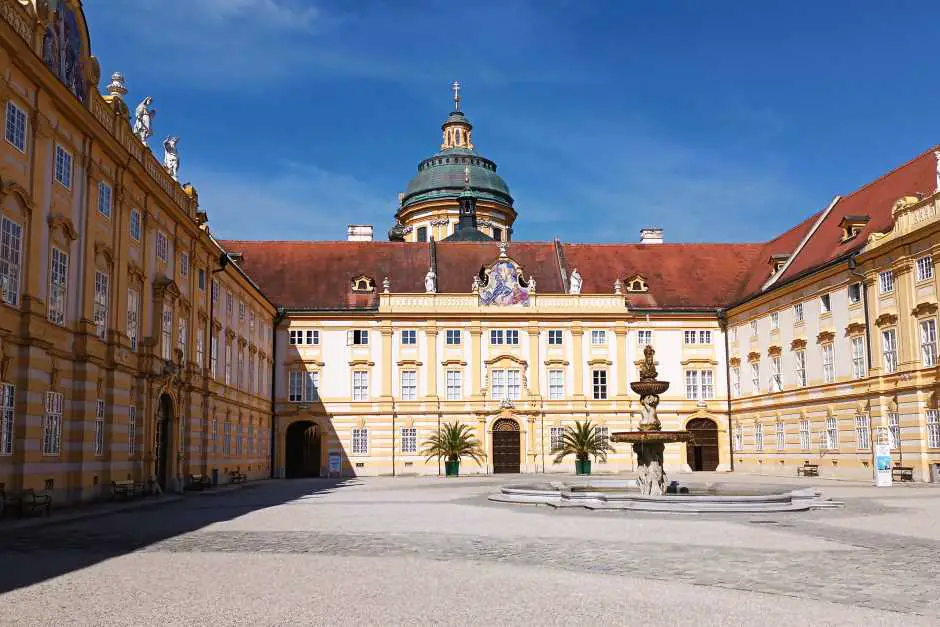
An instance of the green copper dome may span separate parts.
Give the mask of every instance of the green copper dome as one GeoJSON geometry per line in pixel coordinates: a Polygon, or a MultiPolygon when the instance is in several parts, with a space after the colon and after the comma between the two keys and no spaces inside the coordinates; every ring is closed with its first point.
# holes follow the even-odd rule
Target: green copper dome
{"type": "Polygon", "coordinates": [[[469,168],[470,178],[470,187],[477,199],[486,199],[512,206],[513,200],[508,185],[496,172],[496,164],[473,150],[455,147],[444,150],[422,161],[418,167],[418,175],[411,180],[406,188],[402,202],[403,207],[429,200],[445,198],[457,199],[466,189],[465,176],[465,168],[469,168]]]}

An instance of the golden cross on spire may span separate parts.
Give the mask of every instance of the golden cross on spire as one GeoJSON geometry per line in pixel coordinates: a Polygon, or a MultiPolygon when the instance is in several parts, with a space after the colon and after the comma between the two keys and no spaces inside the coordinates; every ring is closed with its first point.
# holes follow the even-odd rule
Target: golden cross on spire
{"type": "Polygon", "coordinates": [[[460,105],[461,98],[460,95],[460,82],[455,80],[452,85],[452,89],[454,94],[454,112],[461,112],[460,105]]]}

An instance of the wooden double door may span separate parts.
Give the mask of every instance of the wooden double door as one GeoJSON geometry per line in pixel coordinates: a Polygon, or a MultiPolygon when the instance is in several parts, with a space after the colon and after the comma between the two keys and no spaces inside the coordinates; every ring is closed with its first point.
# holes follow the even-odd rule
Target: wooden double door
{"type": "Polygon", "coordinates": [[[494,473],[519,473],[521,468],[521,441],[519,424],[514,420],[507,417],[496,421],[492,430],[492,454],[494,473]]]}
{"type": "Polygon", "coordinates": [[[698,418],[690,421],[686,428],[693,436],[694,440],[688,443],[686,448],[688,464],[693,471],[713,471],[717,469],[719,462],[719,453],[717,425],[713,420],[706,418],[698,418]]]}

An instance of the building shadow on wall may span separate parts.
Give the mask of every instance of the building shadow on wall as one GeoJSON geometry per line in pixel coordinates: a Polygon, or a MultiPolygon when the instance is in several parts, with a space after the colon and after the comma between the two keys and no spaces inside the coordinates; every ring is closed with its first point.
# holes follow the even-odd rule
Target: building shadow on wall
{"type": "Polygon", "coordinates": [[[197,531],[213,524],[232,520],[250,513],[301,499],[326,495],[345,486],[356,484],[356,479],[304,479],[293,481],[267,481],[248,484],[237,490],[188,494],[180,501],[149,506],[86,519],[31,527],[5,529],[0,521],[0,594],[35,584],[118,557],[156,545],[163,541],[197,531]]]}

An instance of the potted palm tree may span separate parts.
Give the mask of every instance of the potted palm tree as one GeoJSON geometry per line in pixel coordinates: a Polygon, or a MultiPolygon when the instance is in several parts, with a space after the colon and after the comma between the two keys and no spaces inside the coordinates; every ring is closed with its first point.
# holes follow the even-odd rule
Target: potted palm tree
{"type": "Polygon", "coordinates": [[[478,462],[482,462],[483,453],[479,442],[469,426],[454,421],[453,423],[446,423],[432,436],[424,443],[422,454],[427,455],[427,460],[445,458],[445,476],[458,476],[460,460],[464,456],[469,457],[478,462]]]}
{"type": "Polygon", "coordinates": [[[602,462],[606,461],[607,453],[614,451],[606,437],[600,435],[597,428],[589,419],[582,422],[577,420],[574,427],[566,426],[560,443],[550,452],[555,455],[554,464],[560,463],[569,455],[575,455],[575,467],[577,475],[591,475],[591,456],[602,462]]]}

